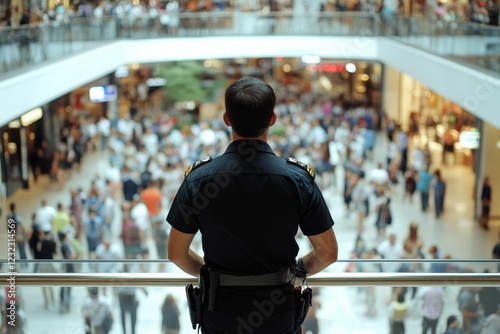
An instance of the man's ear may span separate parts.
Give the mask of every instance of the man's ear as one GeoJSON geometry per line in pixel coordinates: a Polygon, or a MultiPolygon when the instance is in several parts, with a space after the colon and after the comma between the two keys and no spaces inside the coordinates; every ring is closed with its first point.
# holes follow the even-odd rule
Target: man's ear
{"type": "Polygon", "coordinates": [[[277,120],[277,116],[276,113],[273,113],[272,117],[269,123],[269,127],[270,127],[275,124],[276,120],[277,120]]]}
{"type": "Polygon", "coordinates": [[[226,125],[230,127],[231,125],[231,124],[229,120],[226,112],[224,112],[223,116],[223,120],[226,125]]]}

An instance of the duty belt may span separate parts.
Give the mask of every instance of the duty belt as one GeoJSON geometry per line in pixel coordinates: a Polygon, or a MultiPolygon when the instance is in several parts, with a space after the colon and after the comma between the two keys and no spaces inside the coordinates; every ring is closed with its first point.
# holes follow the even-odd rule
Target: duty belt
{"type": "Polygon", "coordinates": [[[277,272],[267,274],[251,276],[238,276],[220,273],[209,269],[210,277],[214,276],[212,273],[218,274],[218,286],[270,286],[279,285],[291,282],[293,280],[294,276],[290,268],[287,267],[277,272]]]}
{"type": "Polygon", "coordinates": [[[215,308],[217,291],[219,286],[230,287],[260,287],[281,285],[283,284],[290,283],[295,279],[295,275],[291,268],[287,267],[273,273],[253,276],[239,276],[221,273],[215,270],[208,268],[209,282],[209,288],[208,295],[209,305],[208,310],[214,310],[215,308]]]}

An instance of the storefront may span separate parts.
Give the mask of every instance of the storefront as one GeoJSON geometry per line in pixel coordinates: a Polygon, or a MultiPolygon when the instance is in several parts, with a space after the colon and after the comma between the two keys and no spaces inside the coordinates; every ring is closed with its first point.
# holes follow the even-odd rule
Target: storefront
{"type": "Polygon", "coordinates": [[[341,99],[373,105],[376,109],[380,109],[381,95],[382,65],[378,63],[362,61],[351,61],[332,59],[322,59],[317,56],[304,56],[300,58],[276,58],[273,65],[274,70],[273,77],[279,80],[286,86],[292,83],[298,82],[310,84],[312,92],[316,95],[327,96],[333,99],[341,99]]]}
{"type": "Polygon", "coordinates": [[[408,131],[410,136],[415,139],[417,145],[428,146],[442,152],[442,163],[467,166],[474,170],[474,160],[476,147],[468,145],[465,139],[471,137],[461,136],[464,131],[470,132],[476,131],[478,126],[476,117],[466,110],[455,103],[441,96],[405,74],[401,74],[401,88],[399,121],[404,129],[408,131]]]}
{"type": "Polygon", "coordinates": [[[26,113],[19,118],[12,121],[0,129],[2,141],[0,148],[2,154],[1,161],[2,178],[5,183],[6,196],[9,196],[19,188],[29,188],[30,168],[33,158],[36,153],[36,148],[41,146],[41,142],[43,139],[43,128],[42,124],[43,108],[36,108],[26,113]]]}
{"type": "MultiPolygon", "coordinates": [[[[500,130],[476,117],[472,113],[421,84],[421,83],[389,66],[385,66],[384,73],[383,107],[388,117],[400,124],[403,130],[407,131],[412,139],[411,143],[412,147],[428,147],[433,154],[432,169],[442,168],[448,170],[453,175],[458,175],[456,181],[464,185],[460,191],[467,189],[471,199],[476,197],[476,201],[469,201],[460,204],[465,213],[477,219],[482,204],[480,198],[482,185],[485,177],[489,176],[493,186],[500,187],[500,178],[495,171],[498,165],[500,157],[500,130]]],[[[500,211],[494,209],[500,206],[493,206],[492,216],[500,216],[500,211]]]]}

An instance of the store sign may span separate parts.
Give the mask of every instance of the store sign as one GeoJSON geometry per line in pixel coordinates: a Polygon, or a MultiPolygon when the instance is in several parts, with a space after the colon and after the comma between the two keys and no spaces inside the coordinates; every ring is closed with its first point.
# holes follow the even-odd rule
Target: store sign
{"type": "Polygon", "coordinates": [[[167,84],[167,80],[163,78],[159,78],[155,77],[156,78],[151,78],[147,79],[146,84],[149,87],[161,87],[166,85],[167,84]]]}
{"type": "Polygon", "coordinates": [[[462,147],[471,149],[475,149],[479,148],[480,144],[480,132],[476,131],[462,131],[460,134],[459,138],[459,142],[462,147]]]}
{"type": "Polygon", "coordinates": [[[91,102],[102,102],[115,101],[117,98],[117,89],[116,85],[108,85],[104,86],[94,86],[89,89],[89,97],[91,102]]]}
{"type": "Polygon", "coordinates": [[[118,78],[124,78],[129,76],[129,70],[128,66],[124,65],[120,66],[118,66],[115,72],[115,76],[118,78]]]}
{"type": "Polygon", "coordinates": [[[339,73],[344,72],[346,68],[346,64],[312,64],[308,66],[308,68],[310,72],[331,73],[339,73]]]}

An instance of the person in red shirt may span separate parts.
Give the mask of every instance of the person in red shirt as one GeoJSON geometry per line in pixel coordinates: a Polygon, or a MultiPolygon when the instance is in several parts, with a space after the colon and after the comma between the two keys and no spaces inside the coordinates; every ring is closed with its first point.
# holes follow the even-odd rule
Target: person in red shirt
{"type": "Polygon", "coordinates": [[[142,200],[148,209],[149,215],[151,218],[152,222],[156,222],[162,207],[162,194],[159,188],[157,180],[152,180],[145,189],[141,191],[140,196],[142,200]]]}

